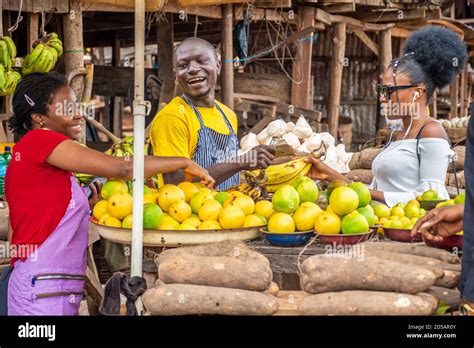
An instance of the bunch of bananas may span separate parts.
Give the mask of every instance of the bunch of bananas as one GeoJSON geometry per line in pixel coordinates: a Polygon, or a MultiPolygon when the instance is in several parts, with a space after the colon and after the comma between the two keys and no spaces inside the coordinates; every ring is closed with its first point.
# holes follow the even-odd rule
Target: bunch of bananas
{"type": "Polygon", "coordinates": [[[51,33],[36,42],[33,46],[33,51],[27,54],[23,63],[23,73],[24,75],[35,72],[50,72],[54,67],[58,59],[63,54],[63,47],[61,41],[56,33],[51,33]]]}
{"type": "Polygon", "coordinates": [[[13,70],[5,71],[4,65],[0,65],[0,96],[12,95],[13,94],[15,90],[17,85],[21,78],[21,76],[19,72],[13,70]]]}
{"type": "Polygon", "coordinates": [[[0,64],[7,70],[11,70],[13,63],[14,60],[17,54],[17,50],[15,45],[13,41],[10,37],[6,36],[5,36],[0,39],[0,64]]]}
{"type": "MultiPolygon", "coordinates": [[[[309,171],[311,167],[311,164],[305,161],[307,157],[300,157],[284,163],[275,165],[270,165],[266,170],[256,170],[249,172],[251,177],[258,178],[264,175],[264,180],[265,191],[271,193],[275,192],[277,189],[294,181],[297,177],[306,175],[309,171]]],[[[249,182],[248,177],[246,182],[249,182]]],[[[261,183],[259,183],[260,187],[261,183]]]]}
{"type": "Polygon", "coordinates": [[[227,192],[237,191],[247,195],[251,197],[254,201],[256,201],[261,197],[262,193],[262,189],[260,186],[248,183],[243,183],[235,187],[230,188],[227,192]]]}

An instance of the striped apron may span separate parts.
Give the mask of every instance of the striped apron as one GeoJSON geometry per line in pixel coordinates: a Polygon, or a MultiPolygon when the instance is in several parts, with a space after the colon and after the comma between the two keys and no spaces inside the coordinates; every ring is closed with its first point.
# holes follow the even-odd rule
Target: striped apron
{"type": "MultiPolygon", "coordinates": [[[[228,119],[220,106],[216,102],[215,104],[218,110],[224,119],[230,132],[229,135],[219,133],[210,128],[205,126],[201,115],[199,111],[187,97],[183,93],[182,97],[193,110],[200,124],[200,128],[198,132],[198,140],[192,159],[201,166],[205,168],[208,168],[219,163],[229,161],[237,157],[238,151],[238,139],[228,119]]],[[[215,187],[220,191],[224,191],[240,183],[240,174],[238,171],[237,173],[215,187]]]]}

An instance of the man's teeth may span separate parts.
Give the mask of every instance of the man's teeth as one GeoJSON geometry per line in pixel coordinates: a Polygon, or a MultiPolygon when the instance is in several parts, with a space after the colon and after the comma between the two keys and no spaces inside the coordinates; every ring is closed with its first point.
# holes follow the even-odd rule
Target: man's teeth
{"type": "Polygon", "coordinates": [[[204,78],[200,77],[201,78],[196,78],[189,80],[189,83],[194,83],[201,82],[205,80],[204,78]]]}

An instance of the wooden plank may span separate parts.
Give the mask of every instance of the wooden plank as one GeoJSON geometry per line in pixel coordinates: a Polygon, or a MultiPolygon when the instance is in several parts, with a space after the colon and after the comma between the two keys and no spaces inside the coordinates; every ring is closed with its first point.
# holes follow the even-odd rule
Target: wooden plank
{"type": "Polygon", "coordinates": [[[395,10],[397,11],[388,10],[368,12],[360,12],[357,14],[357,18],[363,21],[380,23],[381,22],[395,22],[408,20],[423,19],[426,17],[426,9],[422,8],[418,8],[411,10],[395,10]]]}
{"type": "Polygon", "coordinates": [[[234,110],[237,111],[253,112],[259,114],[263,116],[269,116],[273,118],[276,116],[276,106],[274,105],[265,104],[247,100],[243,100],[239,98],[235,98],[234,103],[234,110]]]}
{"type": "Polygon", "coordinates": [[[253,94],[257,91],[259,95],[275,98],[276,96],[282,102],[290,104],[291,100],[291,82],[284,74],[262,74],[244,73],[234,74],[234,90],[236,93],[253,94]]]}
{"type": "Polygon", "coordinates": [[[346,24],[342,22],[334,24],[334,32],[332,54],[332,60],[330,65],[329,80],[329,91],[328,98],[327,115],[329,131],[334,137],[337,137],[338,124],[342,82],[342,76],[344,60],[346,35],[346,24]]]}
{"type": "Polygon", "coordinates": [[[267,96],[254,94],[244,93],[234,93],[234,97],[237,98],[245,99],[260,102],[274,102],[274,103],[283,101],[281,99],[274,97],[267,96]]]}
{"type": "MultiPolygon", "coordinates": [[[[64,51],[63,56],[66,74],[78,68],[84,68],[84,61],[83,57],[84,55],[83,36],[82,13],[80,4],[80,0],[70,0],[70,5],[71,13],[63,15],[64,40],[63,38],[64,51]]],[[[72,81],[71,86],[75,93],[78,100],[81,100],[84,77],[80,76],[72,81]]]]}
{"type": "Polygon", "coordinates": [[[222,60],[221,83],[221,94],[223,103],[233,110],[234,77],[233,62],[233,5],[227,5],[223,5],[222,34],[222,60]]]}
{"type": "Polygon", "coordinates": [[[392,38],[393,37],[406,38],[407,38],[411,32],[409,30],[399,27],[394,27],[390,29],[392,38]]]}
{"type": "Polygon", "coordinates": [[[379,56],[379,48],[377,44],[363,31],[360,29],[353,29],[354,34],[369,48],[372,52],[378,56],[379,56]]]}
{"type": "Polygon", "coordinates": [[[354,12],[356,11],[356,7],[355,3],[341,3],[343,4],[338,4],[327,6],[324,7],[324,10],[329,13],[339,13],[354,12]]]}
{"type": "Polygon", "coordinates": [[[173,64],[174,42],[174,35],[173,14],[167,13],[157,24],[157,35],[158,57],[159,68],[158,71],[158,77],[162,84],[161,87],[159,99],[159,103],[167,103],[173,99],[175,87],[175,78],[173,64]]]}
{"type": "MultiPolygon", "coordinates": [[[[308,40],[300,41],[297,46],[298,53],[294,61],[292,71],[292,86],[291,99],[292,105],[308,109],[312,109],[313,103],[313,97],[311,93],[311,73],[312,61],[313,35],[310,35],[308,40]]],[[[305,28],[312,28],[314,24],[314,8],[310,7],[298,7],[298,30],[301,31],[305,28]]]]}
{"type": "MultiPolygon", "coordinates": [[[[253,8],[251,14],[252,12],[252,18],[251,16],[252,21],[264,20],[275,21],[286,23],[296,24],[295,16],[291,16],[289,12],[287,11],[278,12],[273,9],[263,9],[253,8]]],[[[245,7],[238,6],[234,10],[235,20],[243,20],[245,13],[245,7]]]]}
{"type": "Polygon", "coordinates": [[[268,124],[274,120],[274,118],[270,116],[264,116],[261,120],[256,123],[250,130],[249,132],[251,132],[255,134],[259,134],[263,129],[265,129],[268,124]]]}
{"type": "MultiPolygon", "coordinates": [[[[379,77],[387,69],[393,57],[392,49],[391,30],[387,30],[380,32],[379,37],[379,77]]],[[[377,132],[381,127],[385,127],[385,123],[385,118],[380,117],[380,107],[377,107],[377,115],[375,125],[375,131],[377,132]]]]}
{"type": "Polygon", "coordinates": [[[293,4],[292,5],[292,0],[257,0],[254,2],[254,6],[258,8],[279,8],[277,9],[284,8],[291,8],[293,4]]]}
{"type": "Polygon", "coordinates": [[[467,99],[467,71],[468,67],[466,66],[463,70],[461,74],[460,83],[460,117],[464,117],[468,115],[468,111],[467,109],[469,105],[467,99]]]}
{"type": "MultiPolygon", "coordinates": [[[[60,0],[43,0],[39,1],[35,0],[22,0],[21,12],[38,13],[44,11],[50,13],[69,13],[69,5],[68,1],[60,0]]],[[[11,11],[20,11],[20,0],[3,0],[3,9],[11,11]]]]}
{"type": "Polygon", "coordinates": [[[28,50],[31,50],[33,47],[33,43],[38,39],[39,33],[39,15],[36,13],[28,13],[27,21],[28,29],[27,38],[27,42],[28,50]]]}
{"type": "MultiPolygon", "coordinates": [[[[127,97],[130,86],[133,86],[134,80],[134,67],[124,67],[104,66],[96,65],[94,69],[93,94],[97,95],[106,96],[118,96],[127,97]]],[[[157,73],[155,69],[145,69],[145,75],[157,73]]]]}

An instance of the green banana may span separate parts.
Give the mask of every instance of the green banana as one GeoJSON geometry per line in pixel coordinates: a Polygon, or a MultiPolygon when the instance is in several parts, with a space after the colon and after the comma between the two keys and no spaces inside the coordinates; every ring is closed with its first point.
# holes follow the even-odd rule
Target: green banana
{"type": "Polygon", "coordinates": [[[8,36],[5,36],[1,39],[6,42],[11,59],[14,59],[17,55],[17,50],[15,45],[12,39],[8,36]]]}
{"type": "Polygon", "coordinates": [[[43,51],[44,51],[45,47],[44,45],[40,43],[34,48],[32,52],[28,53],[24,60],[23,67],[23,73],[24,75],[35,71],[33,68],[36,62],[41,56],[43,51]]]}
{"type": "Polygon", "coordinates": [[[46,48],[51,56],[48,63],[45,67],[45,72],[50,72],[54,67],[56,63],[57,59],[57,52],[54,48],[50,47],[46,47],[46,48]]]}
{"type": "Polygon", "coordinates": [[[46,67],[49,63],[52,58],[51,53],[47,50],[46,46],[42,51],[41,55],[40,56],[35,62],[33,66],[33,71],[36,72],[44,72],[46,71],[46,67]]]}
{"type": "Polygon", "coordinates": [[[8,47],[6,42],[2,40],[0,40],[0,64],[1,64],[6,67],[8,67],[9,63],[10,59],[11,60],[8,47]]]}
{"type": "Polygon", "coordinates": [[[57,51],[57,55],[60,56],[62,55],[63,51],[63,45],[61,41],[62,40],[56,39],[52,39],[48,42],[48,46],[49,45],[57,51]]]}

